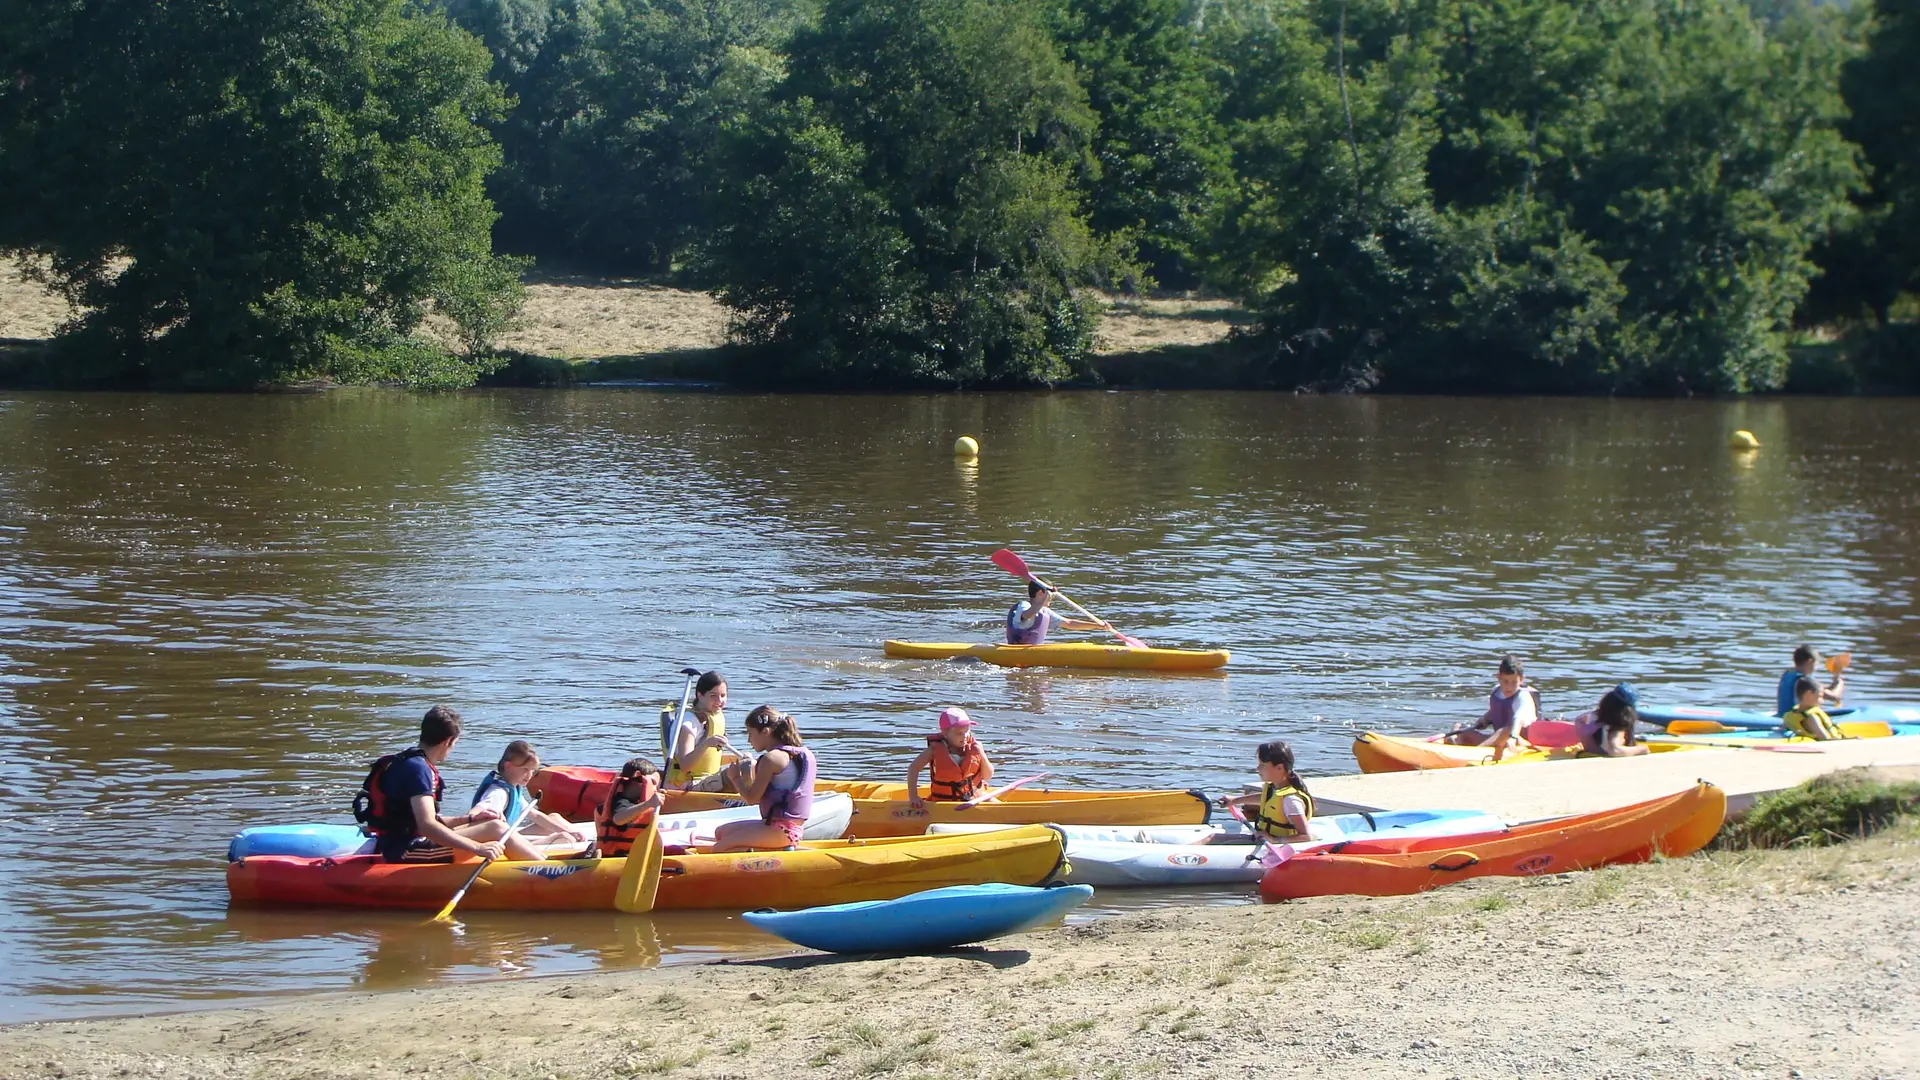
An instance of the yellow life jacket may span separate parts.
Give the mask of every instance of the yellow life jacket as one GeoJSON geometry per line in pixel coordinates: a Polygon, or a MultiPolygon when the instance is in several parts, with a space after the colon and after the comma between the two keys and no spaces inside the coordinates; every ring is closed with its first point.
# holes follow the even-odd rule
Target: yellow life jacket
{"type": "Polygon", "coordinates": [[[1276,838],[1297,838],[1299,834],[1283,811],[1283,800],[1290,796],[1299,798],[1303,802],[1307,818],[1315,817],[1315,805],[1311,796],[1306,792],[1291,786],[1282,786],[1267,784],[1257,814],[1252,823],[1255,831],[1276,838]]]}
{"type": "MultiPolygon", "coordinates": [[[[719,771],[723,765],[721,749],[710,746],[695,756],[688,767],[683,768],[672,760],[673,745],[668,746],[669,761],[666,776],[666,785],[674,787],[682,787],[719,771]]],[[[704,722],[705,728],[704,737],[715,737],[725,734],[724,710],[703,716],[697,712],[690,712],[690,717],[704,722]]],[[[677,744],[679,731],[676,727],[672,744],[677,744]]]]}
{"type": "Polygon", "coordinates": [[[1842,733],[1826,711],[1818,706],[1805,710],[1797,708],[1788,711],[1782,718],[1787,729],[1794,734],[1817,740],[1834,740],[1842,737],[1842,733]]]}

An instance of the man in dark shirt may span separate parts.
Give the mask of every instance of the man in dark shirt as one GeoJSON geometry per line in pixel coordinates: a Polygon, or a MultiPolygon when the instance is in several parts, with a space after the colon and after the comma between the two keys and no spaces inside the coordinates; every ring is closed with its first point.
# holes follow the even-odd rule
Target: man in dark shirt
{"type": "Polygon", "coordinates": [[[450,754],[462,731],[459,714],[447,706],[434,706],[423,718],[418,746],[395,757],[376,779],[384,804],[374,823],[377,847],[383,859],[390,862],[450,862],[458,850],[486,859],[539,860],[542,855],[509,827],[493,809],[483,807],[470,814],[447,817],[438,814],[438,803],[444,791],[437,768],[450,754]]]}

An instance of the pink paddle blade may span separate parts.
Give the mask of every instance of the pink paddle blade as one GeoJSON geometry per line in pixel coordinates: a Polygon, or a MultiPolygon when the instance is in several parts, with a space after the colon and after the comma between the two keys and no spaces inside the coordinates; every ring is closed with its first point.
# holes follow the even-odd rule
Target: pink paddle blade
{"type": "Polygon", "coordinates": [[[994,564],[1012,575],[1025,579],[1030,579],[1032,575],[1026,563],[1017,554],[1006,548],[1002,548],[994,552],[990,558],[994,564]]]}

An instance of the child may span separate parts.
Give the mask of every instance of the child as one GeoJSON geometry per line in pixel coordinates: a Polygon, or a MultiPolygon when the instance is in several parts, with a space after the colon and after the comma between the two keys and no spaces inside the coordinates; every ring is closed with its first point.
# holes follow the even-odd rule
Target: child
{"type": "Polygon", "coordinates": [[[1594,710],[1573,718],[1572,722],[1580,738],[1580,747],[1583,753],[1612,757],[1631,757],[1649,754],[1649,747],[1637,741],[1635,729],[1638,719],[1636,708],[1638,695],[1629,684],[1621,683],[1604,695],[1594,710]]]}
{"type": "MultiPolygon", "coordinates": [[[[1802,644],[1795,649],[1793,655],[1793,666],[1780,675],[1777,689],[1776,714],[1783,717],[1792,710],[1797,702],[1799,683],[1804,680],[1811,681],[1820,659],[1818,652],[1808,645],[1802,644]]],[[[1830,701],[1837,705],[1842,702],[1845,687],[1844,677],[1835,670],[1832,684],[1819,690],[1820,701],[1830,701]]]]}
{"type": "Polygon", "coordinates": [[[535,845],[582,843],[594,839],[591,827],[583,823],[577,824],[562,817],[539,810],[527,789],[528,784],[541,767],[537,753],[527,740],[515,740],[508,744],[493,770],[487,773],[477,788],[470,809],[474,811],[489,810],[535,845]]]}
{"type": "Polygon", "coordinates": [[[597,854],[603,858],[625,857],[629,854],[635,841],[654,820],[662,802],[658,769],[645,757],[635,757],[625,763],[596,816],[597,838],[597,854]]]}
{"type": "Polygon", "coordinates": [[[1845,737],[1826,711],[1820,706],[1823,690],[1812,678],[1802,677],[1795,687],[1796,707],[1784,713],[1783,722],[1790,733],[1821,741],[1836,740],[1845,737]]]}
{"type": "Polygon", "coordinates": [[[1257,751],[1257,772],[1264,785],[1262,792],[1228,799],[1227,805],[1258,806],[1258,813],[1248,822],[1257,834],[1278,841],[1311,841],[1310,820],[1314,815],[1314,802],[1303,780],[1295,770],[1295,756],[1289,744],[1281,739],[1260,744],[1257,751]]]}
{"type": "Polygon", "coordinates": [[[673,787],[708,792],[733,790],[727,785],[722,768],[722,752],[734,749],[726,736],[725,706],[727,702],[728,688],[723,675],[717,670],[710,670],[700,676],[694,687],[694,695],[687,714],[676,728],[667,764],[666,782],[673,787]]]}
{"type": "Polygon", "coordinates": [[[931,766],[929,796],[938,801],[966,802],[980,794],[994,775],[995,768],[971,733],[976,724],[961,707],[949,707],[939,713],[937,733],[926,736],[927,748],[912,761],[907,774],[908,802],[915,810],[925,806],[919,792],[918,780],[922,769],[931,766]]]}
{"type": "Polygon", "coordinates": [[[1492,760],[1499,763],[1509,743],[1521,743],[1520,733],[1539,716],[1538,692],[1531,687],[1523,686],[1524,672],[1522,664],[1510,653],[1501,657],[1496,677],[1497,687],[1489,696],[1487,710],[1472,727],[1457,728],[1445,737],[1445,742],[1457,745],[1492,745],[1492,760]]]}
{"type": "Polygon", "coordinates": [[[721,853],[762,850],[780,850],[798,847],[812,809],[817,767],[812,751],[805,746],[793,718],[763,704],[748,714],[744,723],[751,748],[760,756],[751,763],[739,761],[724,769],[744,799],[757,804],[761,813],[760,821],[731,821],[718,826],[710,852],[721,853]]]}

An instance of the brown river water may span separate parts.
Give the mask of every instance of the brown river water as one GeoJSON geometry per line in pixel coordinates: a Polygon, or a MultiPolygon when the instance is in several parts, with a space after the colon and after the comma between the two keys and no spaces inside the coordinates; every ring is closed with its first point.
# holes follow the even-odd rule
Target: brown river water
{"type": "MultiPolygon", "coordinates": [[[[201,1002],[654,964],[777,947],[730,915],[467,915],[458,929],[422,927],[419,914],[227,910],[222,873],[226,840],[246,824],[341,819],[370,758],[408,744],[427,705],[453,703],[469,722],[446,776],[459,806],[507,739],[531,737],[548,761],[612,764],[649,747],[658,705],[679,696],[681,666],[720,667],[729,675],[734,720],[762,701],[796,713],[833,777],[898,777],[941,705],[968,706],[1006,777],[1049,768],[1063,785],[1239,788],[1262,738],[1290,738],[1308,775],[1347,772],[1356,728],[1422,733],[1477,715],[1501,651],[1522,655],[1553,713],[1584,709],[1617,679],[1633,679],[1646,699],[1765,706],[1794,643],[1854,650],[1854,700],[1919,698],[1920,402],[1302,398],[1262,394],[1082,392],[999,396],[757,396],[631,388],[416,396],[371,391],[265,397],[0,395],[0,1022],[182,1007],[201,1002]],[[881,639],[988,640],[1021,588],[986,557],[1008,544],[1103,617],[1157,644],[1231,648],[1227,674],[1194,676],[1031,671],[881,658],[881,639]],[[964,432],[984,444],[978,465],[955,463],[949,447],[964,432]],[[1726,449],[1740,427],[1765,444],[1756,455],[1726,449]]],[[[1184,898],[1103,893],[1101,910],[1184,898]]]]}

